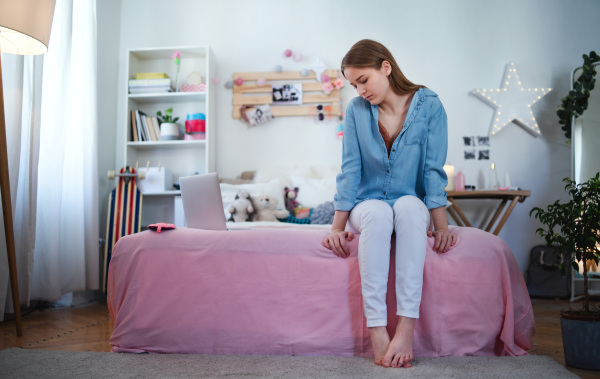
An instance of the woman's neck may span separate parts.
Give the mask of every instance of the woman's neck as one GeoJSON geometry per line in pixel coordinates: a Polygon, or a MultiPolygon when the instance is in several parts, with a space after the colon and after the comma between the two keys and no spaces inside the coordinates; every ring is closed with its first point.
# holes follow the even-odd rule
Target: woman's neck
{"type": "Polygon", "coordinates": [[[411,99],[413,94],[411,93],[400,95],[397,94],[390,89],[389,92],[382,102],[379,105],[380,111],[381,111],[387,114],[397,114],[403,112],[407,107],[408,103],[411,99]]]}

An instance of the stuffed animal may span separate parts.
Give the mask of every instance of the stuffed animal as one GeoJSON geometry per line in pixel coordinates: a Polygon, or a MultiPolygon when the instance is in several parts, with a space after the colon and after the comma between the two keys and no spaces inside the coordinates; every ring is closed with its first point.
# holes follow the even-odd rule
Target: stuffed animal
{"type": "Polygon", "coordinates": [[[310,216],[310,224],[332,224],[335,212],[333,204],[330,200],[326,202],[321,204],[314,208],[310,216]]]}
{"type": "Polygon", "coordinates": [[[277,219],[284,219],[288,217],[290,213],[286,210],[282,210],[276,209],[278,201],[275,197],[268,195],[260,194],[262,195],[251,196],[251,200],[254,206],[255,212],[253,216],[252,221],[280,221],[277,219]]]}
{"type": "Polygon", "coordinates": [[[297,197],[299,189],[298,187],[294,187],[293,189],[286,186],[284,189],[285,207],[292,215],[295,213],[295,209],[300,206],[299,202],[297,201],[297,197]]]}
{"type": "Polygon", "coordinates": [[[240,191],[236,194],[235,199],[227,209],[230,214],[228,221],[238,222],[251,221],[252,216],[254,212],[254,208],[250,199],[249,193],[245,191],[240,191]]]}

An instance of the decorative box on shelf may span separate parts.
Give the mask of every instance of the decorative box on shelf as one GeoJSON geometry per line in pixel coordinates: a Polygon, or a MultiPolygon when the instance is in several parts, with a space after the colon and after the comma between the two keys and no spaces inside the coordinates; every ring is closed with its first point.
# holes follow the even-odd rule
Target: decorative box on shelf
{"type": "Polygon", "coordinates": [[[142,194],[153,193],[161,193],[167,190],[172,189],[172,174],[167,168],[158,166],[160,167],[140,167],[137,172],[145,172],[145,178],[137,181],[137,185],[140,190],[142,194]]]}
{"type": "Polygon", "coordinates": [[[205,92],[207,91],[207,87],[205,83],[201,84],[185,84],[181,85],[181,92],[205,92]]]}

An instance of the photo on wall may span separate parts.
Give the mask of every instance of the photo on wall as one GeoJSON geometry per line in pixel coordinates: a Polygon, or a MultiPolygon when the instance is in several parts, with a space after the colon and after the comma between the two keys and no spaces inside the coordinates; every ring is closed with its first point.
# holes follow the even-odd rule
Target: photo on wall
{"type": "Polygon", "coordinates": [[[298,105],[302,104],[302,94],[303,92],[302,87],[302,83],[297,83],[293,84],[272,85],[272,99],[274,105],[298,105]]]}
{"type": "Polygon", "coordinates": [[[464,156],[464,160],[490,160],[490,140],[488,136],[463,136],[464,156]]]}
{"type": "Polygon", "coordinates": [[[248,119],[250,126],[255,126],[263,124],[273,119],[273,115],[271,111],[270,107],[267,103],[266,105],[256,107],[245,110],[245,113],[248,119]]]}

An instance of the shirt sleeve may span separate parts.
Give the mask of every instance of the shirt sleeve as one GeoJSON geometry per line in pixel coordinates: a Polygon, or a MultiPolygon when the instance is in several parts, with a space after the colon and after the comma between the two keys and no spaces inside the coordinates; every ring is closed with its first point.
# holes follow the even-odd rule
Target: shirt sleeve
{"type": "Polygon", "coordinates": [[[347,108],[343,126],[342,163],[341,172],[336,179],[336,184],[337,192],[334,197],[334,209],[342,211],[350,211],[356,203],[358,188],[361,178],[361,156],[356,127],[356,120],[354,112],[354,104],[352,101],[347,108]]]}
{"type": "Polygon", "coordinates": [[[447,117],[441,102],[437,102],[437,105],[433,107],[432,112],[433,113],[429,123],[425,161],[424,168],[424,175],[425,195],[424,202],[428,209],[438,208],[446,205],[447,201],[445,189],[449,180],[443,168],[447,155],[448,138],[447,117]]]}

